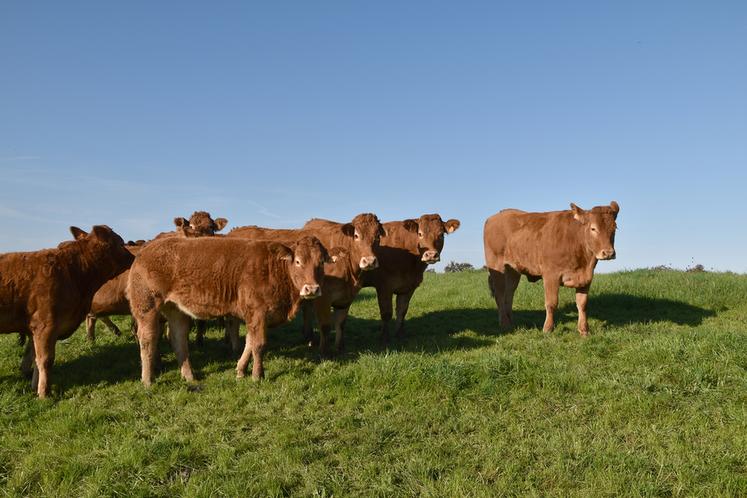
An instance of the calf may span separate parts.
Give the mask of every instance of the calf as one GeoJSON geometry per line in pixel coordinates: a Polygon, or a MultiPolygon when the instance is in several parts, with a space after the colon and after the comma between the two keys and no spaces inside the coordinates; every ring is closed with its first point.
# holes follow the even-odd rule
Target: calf
{"type": "Polygon", "coordinates": [[[320,296],[324,262],[329,258],[319,239],[304,236],[289,247],[275,242],[256,242],[237,239],[207,237],[191,239],[171,238],[154,242],[145,247],[136,258],[129,275],[128,292],[132,313],[138,325],[142,366],[142,381],[145,386],[151,386],[159,336],[159,314],[167,318],[170,331],[169,337],[184,379],[192,383],[194,378],[188,356],[187,334],[193,318],[205,319],[230,315],[246,321],[247,331],[245,348],[237,364],[237,378],[245,375],[250,356],[254,359],[252,375],[256,381],[264,376],[262,356],[266,342],[266,329],[285,323],[294,316],[303,300],[320,296]]]}
{"type": "Polygon", "coordinates": [[[195,211],[188,220],[182,217],[178,217],[174,218],[174,223],[176,227],[176,231],[166,232],[162,232],[155,236],[153,240],[180,236],[187,237],[192,237],[213,236],[227,225],[228,220],[224,218],[219,218],[213,219],[209,213],[204,211],[195,211]]]}
{"type": "Polygon", "coordinates": [[[20,369],[26,374],[32,373],[32,362],[34,362],[32,385],[41,399],[48,394],[50,373],[54,362],[56,341],[67,338],[76,330],[89,309],[95,292],[106,282],[126,270],[135,258],[125,247],[123,240],[107,226],[96,225],[89,234],[76,227],[70,228],[75,240],[61,243],[57,248],[31,252],[6,253],[0,256],[0,333],[21,333],[31,336],[20,369]]]}
{"type": "Polygon", "coordinates": [[[381,240],[379,250],[379,268],[362,276],[363,286],[376,288],[380,314],[382,322],[381,328],[382,340],[389,341],[389,323],[392,318],[392,298],[396,294],[396,331],[398,336],[404,336],[404,322],[412,296],[423,280],[423,275],[428,265],[440,261],[440,256],[444,243],[444,235],[453,233],[460,227],[460,220],[452,219],[444,222],[439,214],[428,214],[416,219],[384,223],[385,235],[381,240]]]}
{"type": "Polygon", "coordinates": [[[571,209],[566,211],[531,213],[513,209],[504,210],[487,219],[484,229],[484,245],[486,264],[489,270],[489,286],[499,311],[501,326],[511,326],[513,296],[522,273],[532,282],[542,279],[544,284],[546,317],[543,330],[549,333],[554,327],[554,314],[557,309],[559,286],[576,288],[576,302],[579,314],[578,321],[578,331],[583,336],[589,335],[586,310],[589,289],[597,261],[614,259],[616,255],[614,244],[619,205],[613,200],[609,206],[598,206],[586,211],[571,203],[571,209]]]}

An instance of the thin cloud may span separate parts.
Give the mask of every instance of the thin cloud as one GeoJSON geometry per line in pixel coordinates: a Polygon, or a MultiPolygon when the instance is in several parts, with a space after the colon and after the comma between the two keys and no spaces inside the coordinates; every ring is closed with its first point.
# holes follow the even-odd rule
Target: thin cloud
{"type": "Polygon", "coordinates": [[[39,156],[8,156],[4,157],[0,157],[0,162],[7,162],[24,161],[41,159],[41,157],[39,156]]]}

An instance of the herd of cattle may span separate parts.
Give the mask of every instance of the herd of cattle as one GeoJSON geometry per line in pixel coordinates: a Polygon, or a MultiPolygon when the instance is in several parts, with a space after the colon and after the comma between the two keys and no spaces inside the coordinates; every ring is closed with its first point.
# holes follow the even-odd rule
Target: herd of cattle
{"type": "MultiPolygon", "coordinates": [[[[188,356],[188,335],[194,319],[198,319],[198,342],[204,332],[204,320],[221,317],[234,352],[240,352],[239,321],[246,322],[246,341],[236,367],[237,377],[244,377],[251,359],[253,379],[262,379],[267,328],[284,324],[301,310],[306,341],[313,338],[312,315],[319,324],[319,348],[323,355],[328,351],[328,334],[334,326],[336,350],[343,350],[345,322],[350,306],[362,287],[376,288],[383,340],[388,340],[393,311],[392,300],[396,295],[396,334],[401,337],[411,296],[421,283],[428,264],[439,262],[445,235],[456,231],[461,223],[453,218],[445,222],[437,213],[413,219],[383,223],[373,214],[360,214],[347,224],[314,218],[298,229],[276,229],[248,226],[235,228],[225,235],[218,234],[229,222],[198,211],[189,219],[175,218],[176,230],[159,234],[150,241],[126,242],[107,226],[95,225],[89,233],[72,226],[73,241],[62,242],[56,249],[0,254],[0,333],[19,333],[22,342],[29,338],[20,368],[40,398],[48,394],[56,341],[69,337],[85,318],[89,338],[93,339],[98,318],[119,334],[109,315],[132,314],[141,355],[141,381],[149,387],[158,357],[157,347],[165,319],[182,377],[189,382],[195,380],[188,356]]],[[[614,238],[619,205],[615,202],[586,211],[571,203],[571,210],[542,213],[504,210],[489,218],[485,223],[484,242],[490,289],[499,309],[501,326],[510,326],[513,295],[522,273],[531,281],[544,280],[546,312],[545,331],[552,331],[560,286],[577,288],[578,332],[587,335],[586,298],[597,261],[615,257],[614,238]]]]}

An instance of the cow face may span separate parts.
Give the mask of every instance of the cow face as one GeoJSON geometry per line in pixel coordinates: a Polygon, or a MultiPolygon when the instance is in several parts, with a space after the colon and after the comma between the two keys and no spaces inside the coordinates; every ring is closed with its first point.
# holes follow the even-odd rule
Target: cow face
{"type": "Polygon", "coordinates": [[[619,212],[619,205],[613,200],[609,206],[597,206],[588,211],[580,208],[571,202],[571,209],[574,219],[583,225],[584,237],[587,247],[595,256],[599,260],[608,260],[615,259],[616,255],[614,246],[616,227],[616,219],[619,212]]]}
{"type": "Polygon", "coordinates": [[[405,229],[413,233],[417,234],[418,245],[418,249],[422,262],[429,264],[437,263],[440,259],[440,254],[443,248],[445,234],[451,234],[459,228],[460,224],[459,220],[453,219],[443,222],[439,214],[431,214],[421,216],[418,220],[406,220],[403,222],[405,229]]]}
{"type": "Polygon", "coordinates": [[[380,241],[380,237],[386,234],[385,230],[376,215],[368,213],[357,215],[350,223],[344,224],[341,228],[344,235],[353,239],[352,244],[349,244],[350,253],[349,256],[354,261],[358,261],[361,270],[366,271],[372,270],[378,267],[378,259],[376,253],[380,241]]]}
{"type": "MultiPolygon", "coordinates": [[[[107,255],[105,259],[109,264],[110,268],[100,268],[103,272],[107,273],[111,272],[116,275],[124,269],[129,268],[134,260],[134,256],[127,248],[122,238],[110,228],[105,225],[94,225],[90,233],[87,233],[78,227],[72,226],[70,230],[76,241],[85,243],[90,249],[91,253],[107,255]]],[[[103,259],[99,264],[105,264],[103,259]]]]}
{"type": "Polygon", "coordinates": [[[338,247],[333,247],[328,251],[329,255],[329,259],[324,266],[324,273],[325,277],[345,278],[348,268],[352,268],[352,266],[348,252],[344,248],[338,247]]]}
{"type": "Polygon", "coordinates": [[[217,232],[223,229],[228,223],[227,219],[223,218],[212,219],[209,213],[202,211],[197,211],[192,214],[189,220],[182,217],[178,217],[174,219],[174,223],[177,227],[177,231],[186,237],[192,237],[213,236],[217,232]]]}
{"type": "Polygon", "coordinates": [[[289,266],[289,274],[294,286],[299,292],[301,299],[312,299],[321,296],[321,286],[324,276],[324,264],[330,260],[326,250],[319,240],[314,237],[303,237],[297,241],[290,247],[275,243],[271,246],[279,246],[284,249],[275,248],[280,258],[286,261],[289,266]]]}

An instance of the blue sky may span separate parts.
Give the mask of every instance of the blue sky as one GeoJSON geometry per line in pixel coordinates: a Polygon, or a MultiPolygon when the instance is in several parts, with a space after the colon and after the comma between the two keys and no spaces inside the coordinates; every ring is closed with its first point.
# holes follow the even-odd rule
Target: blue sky
{"type": "Polygon", "coordinates": [[[435,212],[462,220],[462,228],[448,238],[443,258],[482,264],[482,226],[487,216],[506,207],[538,210],[566,209],[570,201],[586,207],[617,200],[621,206],[616,261],[599,263],[601,271],[667,264],[682,267],[699,262],[710,268],[746,272],[747,95],[747,1],[524,2],[9,2],[0,5],[0,252],[50,247],[69,237],[68,225],[108,224],[128,239],[145,238],[171,227],[172,219],[202,209],[229,219],[229,227],[250,224],[293,228],[312,216],[346,220],[361,212],[374,211],[385,221],[435,212]]]}

